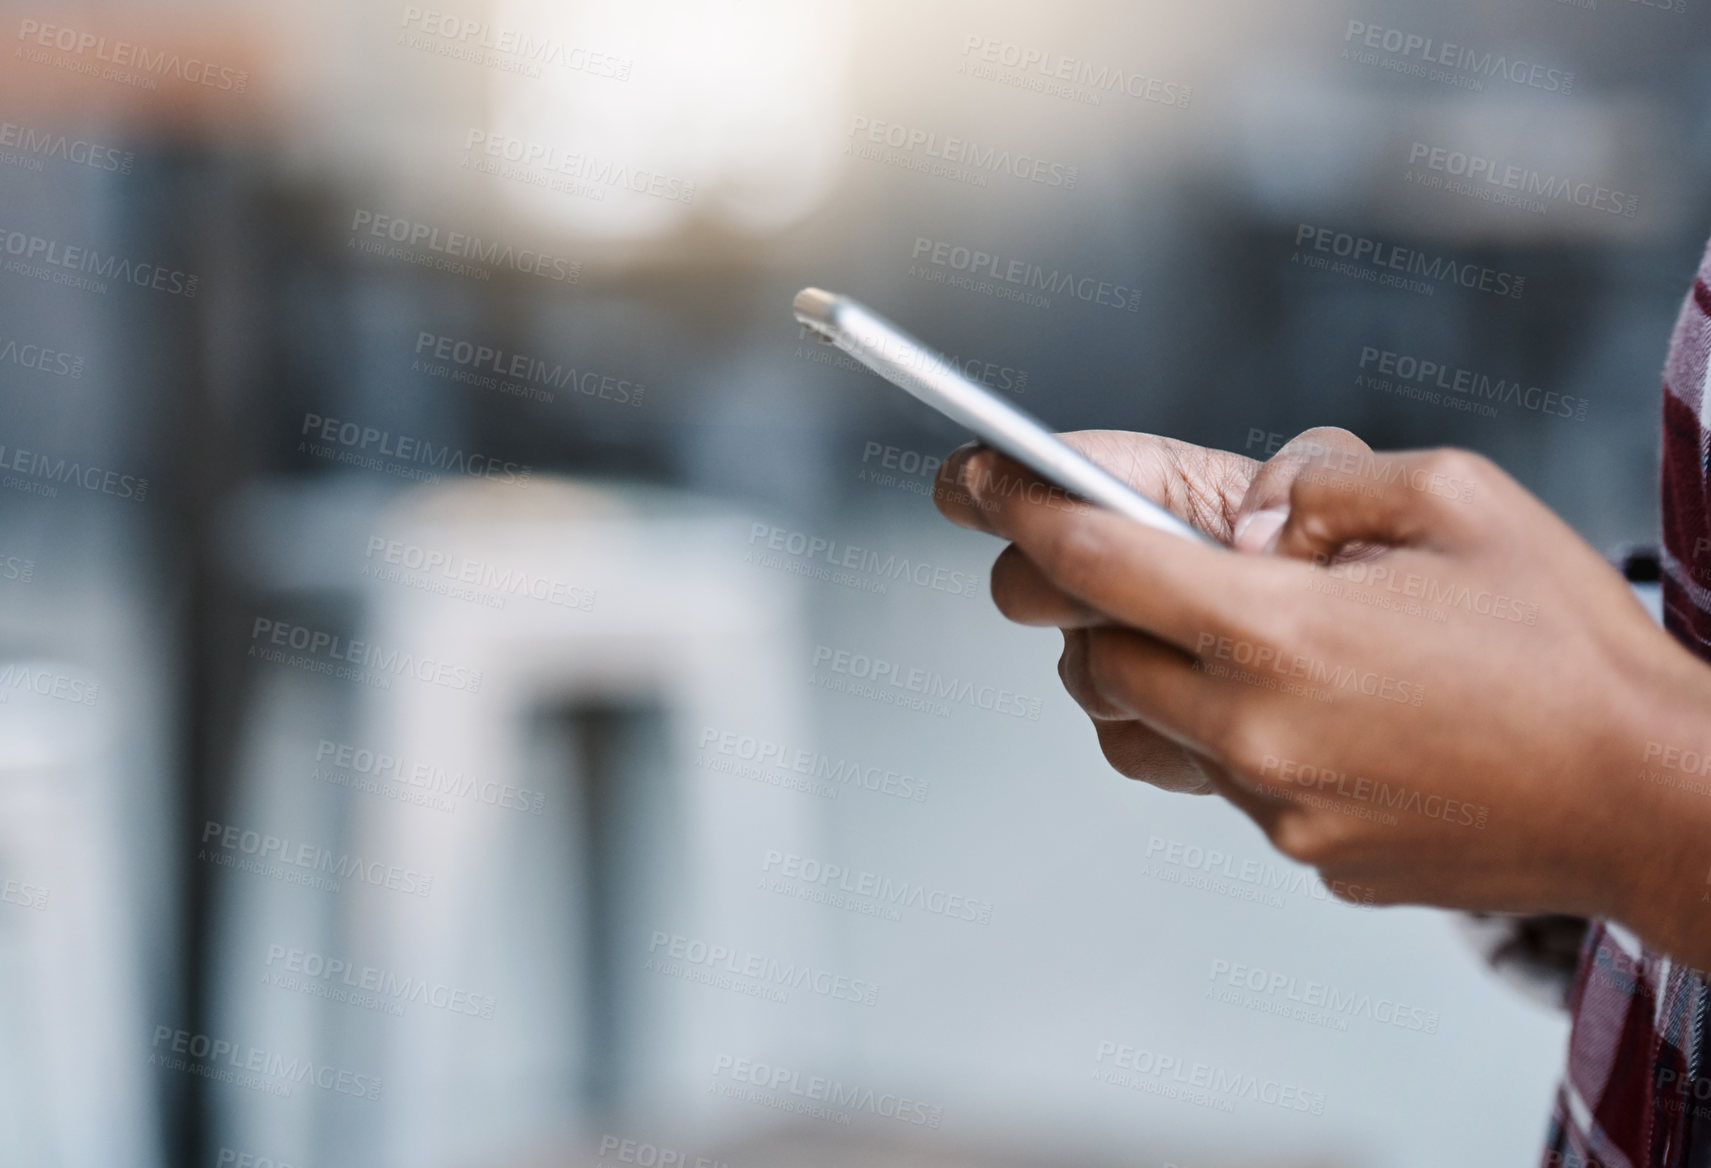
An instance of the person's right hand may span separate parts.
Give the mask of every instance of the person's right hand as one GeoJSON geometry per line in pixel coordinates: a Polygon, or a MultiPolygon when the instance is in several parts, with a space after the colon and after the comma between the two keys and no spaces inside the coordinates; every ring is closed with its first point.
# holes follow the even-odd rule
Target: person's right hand
{"type": "MultiPolygon", "coordinates": [[[[1262,552],[1284,523],[1292,481],[1309,460],[1333,451],[1370,449],[1349,431],[1321,426],[1297,436],[1266,461],[1142,433],[1118,431],[1082,431],[1058,436],[1119,478],[1216,539],[1241,551],[1262,552]]],[[[1087,674],[1087,630],[1105,623],[1105,618],[1056,588],[1012,545],[993,564],[991,588],[995,604],[1006,617],[1021,624],[1062,628],[1065,642],[1058,673],[1069,693],[1092,719],[1104,756],[1118,772],[1171,791],[1211,794],[1215,788],[1190,753],[1099,697],[1087,674]]],[[[969,456],[985,448],[975,443],[953,452],[939,469],[933,495],[941,512],[961,526],[987,531],[981,510],[964,485],[969,456]]],[[[987,498],[1000,494],[988,483],[987,498]]]]}

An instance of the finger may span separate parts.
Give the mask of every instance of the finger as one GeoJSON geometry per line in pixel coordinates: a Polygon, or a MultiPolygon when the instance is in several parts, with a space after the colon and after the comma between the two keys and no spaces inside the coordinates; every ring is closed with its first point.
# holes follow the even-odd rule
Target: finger
{"type": "Polygon", "coordinates": [[[1093,506],[1065,488],[1049,481],[1016,460],[985,446],[974,444],[957,449],[945,461],[935,478],[935,498],[942,512],[963,525],[1005,536],[1004,512],[1019,501],[1030,501],[1068,512],[1090,510],[1093,506]]]}
{"type": "Polygon", "coordinates": [[[1261,725],[1260,713],[1267,692],[1205,670],[1197,660],[1155,640],[1115,626],[1083,631],[1090,683],[1107,707],[1141,719],[1177,743],[1222,765],[1241,772],[1260,769],[1264,751],[1248,741],[1261,725]]]}
{"type": "Polygon", "coordinates": [[[1133,722],[1136,716],[1130,711],[1114,704],[1104,697],[1095,686],[1088,667],[1087,638],[1086,629],[1064,629],[1064,649],[1059,659],[1058,668],[1060,679],[1066,691],[1084,712],[1095,721],[1110,721],[1133,722]]]}
{"type": "Polygon", "coordinates": [[[1309,460],[1350,452],[1366,452],[1371,448],[1350,431],[1335,427],[1318,427],[1305,431],[1288,442],[1254,474],[1236,515],[1231,542],[1239,551],[1262,552],[1283,524],[1288,514],[1291,484],[1309,460]]]}
{"type": "Polygon", "coordinates": [[[1204,795],[1216,794],[1216,789],[1209,776],[1192,762],[1189,755],[1176,743],[1161,736],[1143,723],[1135,720],[1118,722],[1093,722],[1101,749],[1108,763],[1122,775],[1172,793],[1204,795]]]}
{"type": "Polygon", "coordinates": [[[1273,720],[1268,691],[1254,690],[1237,681],[1218,679],[1196,668],[1196,663],[1171,647],[1125,629],[1109,627],[1078,633],[1087,641],[1088,671],[1104,705],[1125,712],[1183,748],[1216,790],[1269,830],[1277,815],[1290,808],[1289,801],[1249,784],[1242,775],[1259,772],[1271,745],[1264,730],[1273,720]]]}
{"type": "Polygon", "coordinates": [[[1013,540],[1044,577],[1058,589],[1115,620],[1141,628],[1192,652],[1218,636],[1239,636],[1289,588],[1299,586],[1303,567],[1270,557],[1241,556],[1147,527],[1105,510],[1081,503],[1067,504],[1060,493],[1010,489],[1024,472],[1010,461],[988,450],[972,455],[969,465],[978,472],[969,480],[992,531],[1013,540]],[[988,461],[1002,468],[998,474],[986,474],[988,461]]]}
{"type": "Polygon", "coordinates": [[[991,590],[995,605],[1006,618],[1023,625],[1075,629],[1107,622],[1108,618],[1076,598],[1065,593],[1049,581],[1013,543],[1005,548],[994,563],[991,574],[991,590]]]}
{"type": "Polygon", "coordinates": [[[1228,685],[1199,668],[1198,660],[1174,647],[1117,626],[1079,632],[1088,686],[1102,707],[1116,717],[1140,718],[1179,745],[1228,764],[1223,740],[1234,711],[1235,696],[1226,692],[1228,685]]]}
{"type": "Polygon", "coordinates": [[[976,530],[987,531],[991,529],[984,521],[984,511],[964,482],[967,464],[972,455],[988,449],[980,443],[969,443],[951,452],[940,465],[935,475],[933,487],[933,498],[936,506],[945,517],[960,526],[976,530]]]}
{"type": "Polygon", "coordinates": [[[1223,772],[1165,735],[1103,697],[1093,685],[1086,668],[1086,630],[1065,630],[1065,649],[1059,668],[1067,690],[1090,717],[1107,761],[1122,774],[1171,792],[1206,795],[1222,793],[1223,772]]]}
{"type": "Polygon", "coordinates": [[[1268,830],[1283,801],[1248,787],[1216,763],[1181,745],[1178,741],[1100,695],[1088,677],[1085,665],[1087,634],[1083,629],[1065,632],[1066,648],[1060,671],[1074,699],[1089,713],[1106,760],[1120,773],[1170,792],[1202,795],[1221,794],[1268,830]],[[1069,674],[1077,678],[1072,685],[1069,674]]]}
{"type": "Polygon", "coordinates": [[[1489,465],[1477,456],[1457,449],[1391,454],[1338,455],[1312,465],[1292,481],[1289,517],[1278,533],[1274,549],[1279,555],[1301,559],[1334,557],[1348,544],[1361,543],[1391,546],[1421,546],[1443,551],[1457,544],[1470,527],[1470,505],[1489,474],[1489,465]]]}

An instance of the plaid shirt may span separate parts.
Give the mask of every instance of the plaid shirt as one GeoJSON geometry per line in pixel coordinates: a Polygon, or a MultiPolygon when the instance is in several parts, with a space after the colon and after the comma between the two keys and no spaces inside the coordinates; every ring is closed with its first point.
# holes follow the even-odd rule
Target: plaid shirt
{"type": "MultiPolygon", "coordinates": [[[[1645,948],[1631,932],[1614,923],[1595,922],[1588,931],[1568,1000],[1573,1016],[1567,1071],[1558,1092],[1543,1161],[1546,1168],[1711,1168],[1711,1052],[1704,1041],[1711,990],[1704,975],[1645,948]]],[[[1664,545],[1661,552],[1664,624],[1687,648],[1711,661],[1711,397],[1707,385],[1711,354],[1711,250],[1709,246],[1677,322],[1664,374],[1661,490],[1664,545]]]]}

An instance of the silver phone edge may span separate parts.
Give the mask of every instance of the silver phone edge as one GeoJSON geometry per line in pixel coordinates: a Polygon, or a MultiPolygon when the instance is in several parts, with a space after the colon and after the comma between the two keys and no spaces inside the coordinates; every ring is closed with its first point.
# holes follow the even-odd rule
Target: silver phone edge
{"type": "MultiPolygon", "coordinates": [[[[849,297],[810,287],[797,292],[792,304],[797,321],[861,362],[866,368],[944,414],[943,393],[928,385],[928,379],[875,352],[853,335],[840,319],[846,307],[860,312],[897,339],[907,351],[915,352],[985,397],[992,395],[969,380],[937,353],[870,308],[849,297]],[[926,387],[930,396],[924,399],[915,387],[898,378],[905,377],[926,387]]],[[[1106,470],[1054,436],[1037,419],[999,398],[1007,413],[1020,417],[1083,473],[1069,476],[1086,481],[1057,484],[1140,524],[1213,547],[1223,547],[1217,540],[1127,485],[1106,470]]],[[[952,418],[984,441],[1006,446],[963,418],[952,418]]],[[[1004,451],[1029,465],[1034,461],[1033,453],[1016,449],[1004,451]]],[[[1063,470],[1053,473],[1033,465],[1035,471],[1056,482],[1065,475],[1063,470]]]]}

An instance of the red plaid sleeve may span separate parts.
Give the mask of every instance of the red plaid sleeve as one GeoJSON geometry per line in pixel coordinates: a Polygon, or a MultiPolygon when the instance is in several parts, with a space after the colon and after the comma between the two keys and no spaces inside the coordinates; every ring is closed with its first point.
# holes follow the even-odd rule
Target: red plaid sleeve
{"type": "MultiPolygon", "coordinates": [[[[1566,1074],[1558,1092],[1543,1158],[1545,1168],[1711,1168],[1711,1069],[1705,1063],[1706,976],[1645,949],[1634,935],[1614,923],[1595,923],[1588,932],[1569,1001],[1573,1017],[1566,1074]]],[[[1711,250],[1710,246],[1679,316],[1664,373],[1661,477],[1663,598],[1665,626],[1696,654],[1711,661],[1711,497],[1707,493],[1708,438],[1706,381],[1711,347],[1711,250]]]]}

